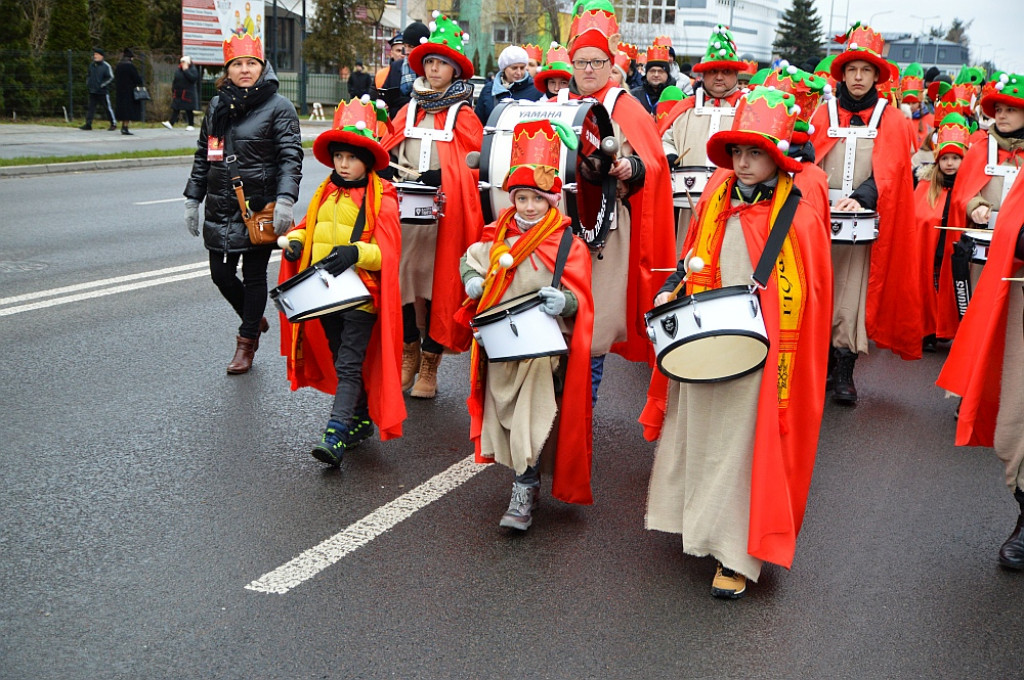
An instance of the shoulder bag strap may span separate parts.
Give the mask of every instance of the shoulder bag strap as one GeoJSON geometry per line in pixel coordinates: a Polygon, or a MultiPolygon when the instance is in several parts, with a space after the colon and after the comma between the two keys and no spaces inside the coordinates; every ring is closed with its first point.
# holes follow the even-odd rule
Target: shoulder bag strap
{"type": "Polygon", "coordinates": [[[237,158],[234,154],[233,149],[233,128],[228,127],[224,140],[225,162],[228,167],[231,180],[231,185],[235,192],[243,220],[247,219],[252,216],[246,203],[242,178],[237,163],[237,158]]]}

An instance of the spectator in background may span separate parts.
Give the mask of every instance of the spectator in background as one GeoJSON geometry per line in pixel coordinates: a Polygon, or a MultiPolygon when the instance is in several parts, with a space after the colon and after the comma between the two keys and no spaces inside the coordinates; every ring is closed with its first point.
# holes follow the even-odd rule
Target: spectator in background
{"type": "Polygon", "coordinates": [[[498,59],[499,75],[484,85],[475,108],[476,116],[485,124],[498,101],[508,98],[535,101],[541,99],[542,93],[534,87],[532,78],[527,71],[528,53],[524,48],[517,45],[512,45],[503,49],[498,59]]]}
{"type": "MultiPolygon", "coordinates": [[[[416,74],[411,70],[407,58],[400,61],[393,62],[383,85],[381,94],[387,106],[390,118],[394,118],[402,107],[411,100],[412,85],[416,78],[416,74]]],[[[408,25],[402,34],[403,48],[403,54],[407,54],[420,44],[420,38],[429,38],[431,32],[426,25],[419,21],[415,21],[408,25]]]]}
{"type": "Polygon", "coordinates": [[[362,60],[356,60],[354,69],[348,79],[348,88],[350,98],[360,98],[365,94],[370,94],[373,85],[373,81],[370,75],[364,71],[364,66],[362,60]]]}
{"type": "Polygon", "coordinates": [[[397,32],[389,41],[391,48],[389,59],[389,65],[386,67],[377,71],[374,77],[374,85],[377,90],[383,89],[384,83],[390,72],[391,65],[404,59],[405,55],[405,51],[402,34],[397,32]]]}
{"type": "Polygon", "coordinates": [[[122,124],[121,131],[122,135],[132,135],[128,128],[128,121],[142,121],[142,102],[135,99],[134,95],[136,87],[141,87],[144,83],[138,70],[133,63],[134,54],[130,48],[124,48],[122,58],[115,70],[116,113],[122,124]]]}
{"type": "Polygon", "coordinates": [[[110,124],[109,130],[116,130],[116,117],[110,102],[108,91],[109,85],[114,81],[114,71],[104,59],[106,53],[100,48],[96,47],[93,51],[93,61],[88,68],[87,85],[89,92],[89,100],[85,124],[79,128],[85,130],[92,130],[92,121],[98,105],[105,117],[109,118],[110,124]]]}
{"type": "Polygon", "coordinates": [[[197,85],[199,77],[198,68],[192,64],[191,58],[183,55],[179,61],[179,67],[175,72],[172,84],[172,112],[170,120],[162,123],[165,128],[172,129],[178,118],[182,112],[187,123],[186,131],[194,131],[194,111],[198,105],[198,90],[197,85]]]}

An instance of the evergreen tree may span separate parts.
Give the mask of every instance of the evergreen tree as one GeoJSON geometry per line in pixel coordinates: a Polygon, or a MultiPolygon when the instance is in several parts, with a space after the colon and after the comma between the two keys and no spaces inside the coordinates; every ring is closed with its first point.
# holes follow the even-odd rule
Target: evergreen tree
{"type": "Polygon", "coordinates": [[[137,51],[149,48],[149,39],[150,14],[148,5],[140,6],[139,0],[99,0],[103,7],[101,29],[101,39],[108,51],[108,58],[114,63],[119,60],[121,51],[127,47],[137,51]]]}
{"type": "Polygon", "coordinates": [[[93,46],[93,40],[100,36],[93,36],[88,29],[90,24],[88,0],[53,0],[48,35],[45,49],[52,51],[74,50],[79,51],[90,51],[93,46]]]}
{"type": "Polygon", "coordinates": [[[39,75],[36,60],[31,58],[30,43],[31,24],[21,4],[16,0],[0,0],[0,16],[4,16],[4,21],[0,23],[0,43],[5,49],[5,56],[0,61],[0,109],[7,119],[13,111],[24,116],[35,111],[39,103],[38,91],[32,87],[32,83],[39,75]]]}
{"type": "Polygon", "coordinates": [[[773,48],[779,56],[798,66],[810,62],[817,63],[823,56],[822,42],[821,38],[823,31],[821,20],[817,13],[813,0],[793,0],[793,4],[784,14],[779,24],[773,48]]]}
{"type": "Polygon", "coordinates": [[[369,15],[379,15],[381,10],[379,6],[385,0],[316,0],[316,15],[310,27],[311,31],[304,43],[304,56],[315,67],[332,71],[344,64],[351,64],[362,55],[373,49],[368,33],[366,25],[356,18],[356,7],[366,7],[369,15]]]}

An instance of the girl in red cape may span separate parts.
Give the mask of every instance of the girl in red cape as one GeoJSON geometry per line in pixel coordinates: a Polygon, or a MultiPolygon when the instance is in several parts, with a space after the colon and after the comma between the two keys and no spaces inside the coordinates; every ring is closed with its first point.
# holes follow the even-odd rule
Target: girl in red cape
{"type": "Polygon", "coordinates": [[[1024,416],[1024,284],[1024,227],[1024,182],[1016,182],[1002,203],[987,260],[972,298],[937,382],[940,387],[962,397],[957,426],[956,445],[993,447],[1004,466],[1005,482],[1012,491],[1021,511],[1014,531],[1000,549],[999,560],[1003,566],[1017,570],[1024,569],[1024,416]]]}
{"type": "Polygon", "coordinates": [[[522,531],[530,527],[539,495],[541,461],[552,474],[552,496],[569,503],[591,504],[592,413],[590,395],[590,350],[593,322],[590,259],[586,245],[571,233],[570,220],[557,210],[562,185],[557,173],[560,149],[559,136],[574,148],[576,135],[562,124],[541,120],[517,124],[513,131],[512,161],[502,189],[509,191],[513,205],[485,228],[480,242],[471,245],[462,259],[461,270],[468,298],[460,317],[466,320],[520,296],[540,296],[540,311],[556,318],[568,341],[568,356],[538,356],[516,361],[490,361],[486,347],[474,339],[471,356],[471,389],[467,403],[471,419],[471,437],[478,462],[499,462],[516,472],[510,504],[499,525],[522,531]],[[553,280],[558,262],[562,264],[560,280],[553,280]]]}
{"type": "Polygon", "coordinates": [[[310,453],[319,460],[337,467],[344,453],[372,436],[376,422],[382,441],[401,436],[406,413],[400,385],[401,313],[398,268],[401,245],[397,196],[393,186],[376,173],[388,165],[389,157],[373,136],[386,128],[386,112],[382,102],[379,109],[366,99],[340,103],[336,111],[333,129],[319,135],[312,146],[316,159],[335,170],[316,190],[302,222],[288,234],[278,280],[282,283],[314,264],[337,276],[353,266],[372,298],[370,302],[291,325],[281,313],[281,353],[287,357],[287,372],[293,391],[307,385],[335,396],[325,433],[310,453]],[[361,215],[364,221],[361,235],[356,236],[361,215]]]}
{"type": "Polygon", "coordinates": [[[429,39],[413,49],[407,60],[418,77],[413,85],[412,101],[400,110],[393,121],[394,130],[381,141],[395,163],[406,169],[395,176],[400,194],[407,177],[414,177],[418,183],[439,187],[445,198],[443,213],[434,225],[402,223],[403,246],[400,270],[403,310],[402,388],[415,398],[435,398],[437,390],[437,372],[444,350],[465,351],[471,338],[467,328],[453,321],[464,296],[458,269],[459,258],[479,236],[483,221],[478,188],[478,172],[466,166],[466,153],[482,149],[483,129],[470,104],[474,87],[466,81],[473,75],[473,64],[464,55],[463,41],[467,37],[453,20],[436,12],[429,39]],[[422,338],[417,322],[417,301],[425,301],[425,326],[422,338]]]}
{"type": "MultiPolygon", "coordinates": [[[[765,364],[745,375],[711,383],[688,383],[669,379],[658,370],[653,374],[641,422],[646,440],[658,440],[647,507],[646,528],[682,535],[684,552],[697,556],[711,555],[719,562],[711,593],[716,597],[735,598],[745,594],[748,579],[757,581],[764,561],[790,568],[803,518],[816,453],[822,412],[832,300],[829,232],[821,214],[801,199],[774,267],[759,297],[769,342],[765,364]]],[[[670,301],[687,268],[692,269],[679,296],[732,285],[749,285],[754,267],[764,251],[768,236],[787,197],[799,195],[790,173],[800,172],[802,164],[781,152],[778,142],[790,140],[795,116],[792,95],[760,87],[740,101],[733,129],[713,135],[706,148],[719,169],[701,198],[683,248],[686,255],[655,300],[659,306],[670,301]]]]}

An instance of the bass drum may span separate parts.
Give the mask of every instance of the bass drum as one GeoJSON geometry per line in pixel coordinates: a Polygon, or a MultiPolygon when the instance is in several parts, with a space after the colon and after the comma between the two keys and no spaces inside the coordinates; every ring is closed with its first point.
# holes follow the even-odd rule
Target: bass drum
{"type": "Polygon", "coordinates": [[[578,148],[573,150],[561,144],[559,175],[562,181],[564,213],[572,220],[572,230],[592,247],[602,244],[615,213],[614,205],[608,206],[601,185],[583,181],[579,173],[579,160],[598,151],[602,139],[614,134],[610,117],[606,109],[598,102],[592,99],[557,102],[518,100],[509,99],[498,103],[488,119],[481,148],[479,184],[482,209],[485,223],[494,222],[502,211],[511,206],[509,195],[501,187],[509,169],[512,149],[512,136],[515,125],[523,121],[543,119],[561,121],[577,134],[578,148]]]}

